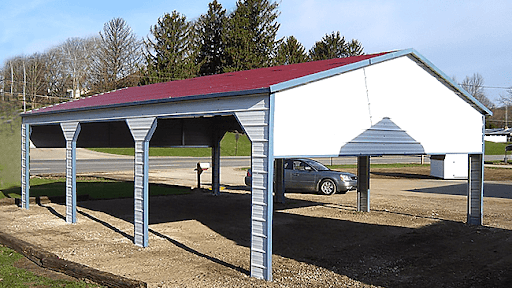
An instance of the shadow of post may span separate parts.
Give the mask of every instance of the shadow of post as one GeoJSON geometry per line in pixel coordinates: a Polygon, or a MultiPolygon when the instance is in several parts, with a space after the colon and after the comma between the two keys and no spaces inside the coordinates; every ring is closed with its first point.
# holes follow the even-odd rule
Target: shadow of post
{"type": "Polygon", "coordinates": [[[206,259],[213,262],[234,270],[243,273],[247,275],[249,275],[249,271],[240,267],[234,265],[226,262],[217,258],[207,255],[191,248],[173,239],[166,235],[160,233],[152,229],[149,229],[149,233],[150,232],[157,236],[170,242],[176,246],[186,251],[195,255],[206,259]]]}

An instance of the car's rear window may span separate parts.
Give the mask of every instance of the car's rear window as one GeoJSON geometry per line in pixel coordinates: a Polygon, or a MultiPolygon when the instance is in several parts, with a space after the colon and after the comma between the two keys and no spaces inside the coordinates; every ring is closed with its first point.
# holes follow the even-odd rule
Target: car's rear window
{"type": "Polygon", "coordinates": [[[307,160],[309,161],[303,161],[305,162],[316,170],[321,171],[326,171],[331,170],[322,164],[318,162],[311,160],[307,160]]]}

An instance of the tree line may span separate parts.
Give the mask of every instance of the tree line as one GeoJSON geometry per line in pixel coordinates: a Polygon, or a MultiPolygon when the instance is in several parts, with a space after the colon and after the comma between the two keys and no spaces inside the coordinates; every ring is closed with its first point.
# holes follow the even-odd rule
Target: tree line
{"type": "Polygon", "coordinates": [[[97,36],[82,38],[77,37],[68,39],[63,43],[41,53],[37,53],[27,56],[16,56],[6,60],[0,72],[1,88],[5,92],[20,93],[24,90],[27,95],[44,95],[62,97],[75,97],[100,93],[126,87],[257,68],[360,55],[364,53],[362,44],[354,39],[349,41],[337,31],[327,34],[308,50],[293,36],[277,38],[278,29],[279,3],[266,0],[237,0],[235,9],[229,13],[216,0],[208,3],[208,11],[192,21],[176,10],[161,16],[154,25],[150,27],[149,36],[142,39],[138,38],[125,20],[121,18],[115,18],[106,23],[97,36]]]}

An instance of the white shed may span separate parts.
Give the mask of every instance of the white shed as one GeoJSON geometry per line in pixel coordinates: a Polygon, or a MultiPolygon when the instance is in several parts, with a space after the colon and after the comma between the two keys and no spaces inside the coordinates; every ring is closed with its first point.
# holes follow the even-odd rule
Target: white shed
{"type": "MultiPolygon", "coordinates": [[[[214,194],[219,192],[220,155],[219,142],[226,131],[237,130],[246,132],[252,144],[251,276],[272,280],[272,234],[274,166],[278,176],[283,174],[282,159],[289,157],[323,157],[358,156],[358,211],[370,211],[369,173],[371,156],[390,155],[431,155],[468,154],[468,224],[481,225],[483,215],[483,161],[485,116],[492,113],[415,50],[410,49],[398,51],[235,72],[137,87],[132,87],[32,111],[22,114],[22,208],[29,209],[29,139],[38,147],[67,147],[67,222],[76,222],[75,147],[118,147],[135,146],[134,213],[134,244],[144,247],[148,246],[148,150],[149,146],[212,146],[212,180],[214,194]],[[456,130],[446,129],[447,126],[461,128],[456,130]]],[[[282,183],[276,182],[276,195],[283,195],[282,183]]]]}
{"type": "Polygon", "coordinates": [[[444,179],[467,179],[468,175],[468,154],[447,154],[445,155],[432,155],[430,158],[430,175],[436,177],[444,179]]]}

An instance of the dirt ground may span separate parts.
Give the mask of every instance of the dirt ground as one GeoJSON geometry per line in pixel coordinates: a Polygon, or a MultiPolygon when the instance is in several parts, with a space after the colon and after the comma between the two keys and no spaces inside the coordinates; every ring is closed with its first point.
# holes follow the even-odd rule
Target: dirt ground
{"type": "MultiPolygon", "coordinates": [[[[420,168],[411,167],[404,170],[373,170],[371,184],[371,213],[356,212],[356,191],[326,196],[313,194],[287,193],[287,204],[275,204],[273,232],[273,282],[268,282],[249,277],[250,245],[250,192],[243,184],[243,171],[233,171],[241,181],[226,185],[220,196],[212,196],[208,190],[193,190],[187,195],[151,197],[150,202],[149,248],[141,248],[133,245],[133,199],[124,199],[78,202],[77,224],[65,224],[65,205],[53,203],[31,206],[29,211],[13,206],[0,206],[0,230],[52,252],[63,258],[119,275],[147,282],[149,287],[512,287],[512,169],[500,169],[495,177],[505,181],[489,181],[485,183],[484,216],[484,227],[466,226],[466,181],[432,179],[420,168]]],[[[485,170],[490,180],[492,173],[485,170]]]]}

